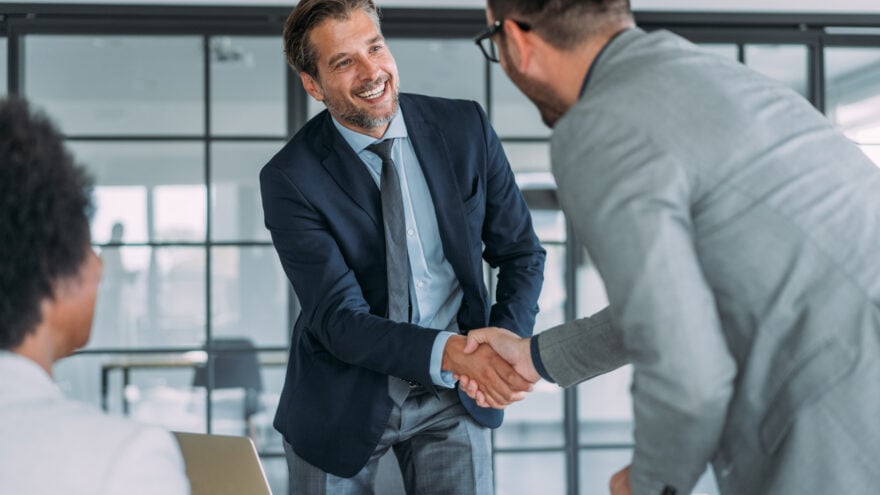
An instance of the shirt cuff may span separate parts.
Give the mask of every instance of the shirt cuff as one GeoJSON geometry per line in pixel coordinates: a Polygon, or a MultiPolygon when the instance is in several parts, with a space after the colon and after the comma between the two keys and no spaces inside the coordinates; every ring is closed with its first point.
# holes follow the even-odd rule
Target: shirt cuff
{"type": "Polygon", "coordinates": [[[530,352],[532,361],[535,368],[541,377],[551,383],[557,383],[550,376],[543,363],[540,353],[538,341],[540,334],[531,337],[530,346],[530,352]]]}
{"type": "Polygon", "coordinates": [[[454,388],[455,384],[452,372],[441,370],[442,358],[446,343],[455,333],[444,331],[440,331],[436,337],[433,345],[429,371],[433,384],[440,387],[450,388],[454,388]]]}

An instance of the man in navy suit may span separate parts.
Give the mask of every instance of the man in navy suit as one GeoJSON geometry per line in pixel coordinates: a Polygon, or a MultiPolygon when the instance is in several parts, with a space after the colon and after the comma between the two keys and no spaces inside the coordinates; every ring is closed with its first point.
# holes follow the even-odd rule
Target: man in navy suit
{"type": "Polygon", "coordinates": [[[499,408],[521,398],[531,386],[488,346],[465,356],[466,331],[494,324],[526,336],[532,333],[546,256],[534,233],[529,213],[499,141],[478,104],[399,93],[398,71],[379,28],[378,12],[372,0],[301,0],[286,22],[284,39],[289,64],[299,73],[306,91],[328,109],[309,121],[263,169],[260,176],[265,220],[282,263],[303,308],[293,330],[288,370],[274,425],[283,434],[291,479],[291,494],[371,494],[378,460],[391,447],[398,458],[408,493],[493,493],[489,429],[501,425],[502,411],[479,406],[455,387],[454,375],[480,376],[490,406],[499,408]],[[481,257],[499,270],[495,304],[490,306],[481,257]],[[395,211],[385,189],[397,182],[395,211]],[[401,243],[385,240],[398,222],[401,243]],[[391,286],[403,285],[403,297],[395,297],[391,286]],[[402,263],[404,277],[392,276],[402,263]],[[403,317],[392,316],[402,303],[403,317]]]}

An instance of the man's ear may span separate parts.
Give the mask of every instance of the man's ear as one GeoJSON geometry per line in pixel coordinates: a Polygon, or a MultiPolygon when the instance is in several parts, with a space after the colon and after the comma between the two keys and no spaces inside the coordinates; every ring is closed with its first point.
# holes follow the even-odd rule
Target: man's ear
{"type": "Polygon", "coordinates": [[[308,94],[314,98],[315,100],[320,102],[324,100],[324,94],[322,89],[319,83],[310,75],[305,72],[300,72],[299,74],[304,88],[308,94]]]}
{"type": "Polygon", "coordinates": [[[509,62],[516,68],[518,72],[523,73],[531,62],[534,55],[534,41],[529,32],[524,31],[518,26],[516,22],[510,19],[504,19],[503,36],[507,38],[507,45],[509,62]]]}

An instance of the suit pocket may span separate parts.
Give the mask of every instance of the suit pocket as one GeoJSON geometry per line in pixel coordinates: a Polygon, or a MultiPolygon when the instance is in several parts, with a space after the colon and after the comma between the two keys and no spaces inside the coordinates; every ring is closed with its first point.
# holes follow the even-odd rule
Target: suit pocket
{"type": "Polygon", "coordinates": [[[759,432],[762,449],[768,454],[775,452],[785,437],[799,411],[817,400],[828,391],[839,381],[851,372],[855,365],[856,351],[834,339],[830,339],[817,346],[790,368],[790,372],[782,376],[778,391],[769,403],[761,423],[759,432]]]}
{"type": "Polygon", "coordinates": [[[463,208],[465,215],[469,215],[474,210],[483,202],[484,195],[480,183],[480,177],[476,176],[473,181],[469,196],[463,202],[463,208]]]}

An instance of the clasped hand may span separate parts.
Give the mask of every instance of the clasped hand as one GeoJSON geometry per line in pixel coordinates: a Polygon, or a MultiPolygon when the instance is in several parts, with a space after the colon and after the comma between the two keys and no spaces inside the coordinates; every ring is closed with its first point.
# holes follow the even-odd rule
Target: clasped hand
{"type": "Polygon", "coordinates": [[[489,407],[501,409],[516,401],[522,400],[540,378],[532,363],[529,346],[530,340],[521,338],[513,332],[497,327],[490,327],[470,331],[467,337],[457,336],[450,338],[444,351],[443,370],[452,371],[462,390],[482,407],[489,407]]]}

